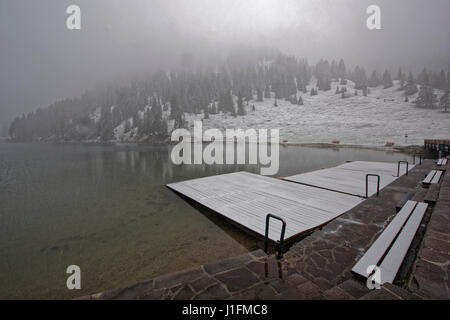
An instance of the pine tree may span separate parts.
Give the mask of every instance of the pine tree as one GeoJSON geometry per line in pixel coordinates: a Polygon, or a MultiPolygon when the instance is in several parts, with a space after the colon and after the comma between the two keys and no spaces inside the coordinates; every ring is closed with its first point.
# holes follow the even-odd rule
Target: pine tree
{"type": "Polygon", "coordinates": [[[383,75],[383,84],[385,89],[390,88],[394,85],[393,84],[391,76],[388,70],[386,70],[383,75]]]}
{"type": "Polygon", "coordinates": [[[216,102],[214,99],[211,104],[211,107],[210,114],[217,114],[217,109],[216,102]]]}
{"type": "Polygon", "coordinates": [[[429,85],[430,79],[429,75],[426,69],[425,67],[419,75],[417,80],[419,84],[427,86],[429,85]]]}
{"type": "Polygon", "coordinates": [[[340,59],[340,61],[338,67],[338,74],[337,74],[340,79],[341,77],[341,81],[346,79],[347,74],[346,76],[346,68],[345,63],[343,59],[340,59]]]}
{"type": "Polygon", "coordinates": [[[296,105],[298,104],[297,96],[296,95],[292,95],[290,100],[291,104],[296,105]]]}
{"type": "Polygon", "coordinates": [[[275,98],[274,103],[274,107],[278,107],[277,98],[275,98]]]}
{"type": "MultiPolygon", "coordinates": [[[[108,141],[112,139],[113,137],[113,128],[112,117],[110,109],[110,107],[106,107],[104,105],[101,109],[100,133],[100,137],[102,141],[108,141]]],[[[62,132],[66,131],[62,128],[60,128],[58,133],[61,137],[65,134],[62,132]]],[[[24,115],[22,119],[26,119],[24,115]]]]}
{"type": "Polygon", "coordinates": [[[380,85],[380,80],[378,75],[376,71],[374,70],[372,73],[371,77],[369,81],[369,86],[372,87],[378,87],[376,86],[380,85]]]}
{"type": "Polygon", "coordinates": [[[445,111],[443,112],[447,112],[448,108],[450,108],[450,103],[449,94],[448,90],[446,93],[441,96],[440,101],[440,107],[445,111]]]}
{"type": "Polygon", "coordinates": [[[397,79],[395,80],[398,80],[400,84],[400,90],[403,90],[405,85],[405,76],[402,71],[401,68],[399,68],[397,76],[397,79]]]}
{"type": "Polygon", "coordinates": [[[446,75],[444,71],[445,70],[441,70],[441,71],[438,78],[439,84],[438,88],[443,90],[447,90],[447,80],[446,75]]]}
{"type": "Polygon", "coordinates": [[[318,79],[317,84],[318,90],[327,91],[329,91],[331,88],[330,80],[328,78],[324,78],[322,77],[318,79]]]}
{"type": "Polygon", "coordinates": [[[304,82],[303,84],[303,88],[302,93],[306,94],[308,92],[307,87],[304,82]]]}
{"type": "Polygon", "coordinates": [[[368,94],[368,89],[366,85],[363,89],[363,96],[367,96],[368,94]]]}
{"type": "Polygon", "coordinates": [[[365,69],[358,66],[356,66],[352,76],[351,77],[355,84],[354,88],[357,90],[359,90],[366,86],[368,81],[367,80],[365,69]]]}
{"type": "Polygon", "coordinates": [[[166,135],[167,131],[167,129],[165,130],[164,122],[162,118],[162,109],[160,97],[154,96],[152,100],[152,107],[150,111],[150,117],[151,121],[150,128],[150,134],[156,136],[162,136],[166,135]]]}
{"type": "Polygon", "coordinates": [[[437,98],[434,92],[434,89],[428,86],[422,85],[417,99],[415,103],[418,107],[427,108],[432,108],[434,107],[436,102],[437,102],[437,98]]]}
{"type": "Polygon", "coordinates": [[[237,101],[238,114],[239,116],[243,116],[246,115],[246,111],[244,106],[243,103],[242,97],[240,91],[238,94],[238,103],[237,101]]]}
{"type": "Polygon", "coordinates": [[[257,102],[263,102],[264,98],[263,97],[263,91],[259,88],[258,87],[257,94],[257,102]]]}
{"type": "Polygon", "coordinates": [[[286,78],[286,97],[288,98],[292,95],[296,94],[297,92],[297,86],[294,78],[292,75],[288,75],[286,78]]]}
{"type": "Polygon", "coordinates": [[[264,92],[264,98],[266,99],[270,99],[271,97],[271,91],[269,85],[266,85],[266,88],[264,92]]]}
{"type": "Polygon", "coordinates": [[[450,91],[450,71],[448,71],[447,74],[446,86],[445,90],[450,91]]]}
{"type": "Polygon", "coordinates": [[[414,78],[411,72],[410,71],[408,78],[405,88],[405,95],[408,96],[412,95],[418,92],[418,89],[415,83],[414,82],[414,78]]]}
{"type": "Polygon", "coordinates": [[[304,87],[303,89],[304,86],[302,80],[300,76],[297,76],[296,80],[297,82],[297,90],[299,91],[303,91],[304,87]]]}
{"type": "Polygon", "coordinates": [[[234,116],[236,115],[236,111],[234,105],[233,97],[231,93],[231,90],[226,90],[220,95],[219,104],[219,109],[224,113],[232,113],[230,114],[234,116]]]}
{"type": "Polygon", "coordinates": [[[298,100],[298,104],[299,106],[303,106],[304,104],[302,97],[301,95],[298,100]]]}
{"type": "Polygon", "coordinates": [[[174,95],[170,101],[171,109],[170,119],[174,119],[174,129],[184,128],[185,124],[185,120],[184,113],[179,106],[177,97],[174,95]]]}

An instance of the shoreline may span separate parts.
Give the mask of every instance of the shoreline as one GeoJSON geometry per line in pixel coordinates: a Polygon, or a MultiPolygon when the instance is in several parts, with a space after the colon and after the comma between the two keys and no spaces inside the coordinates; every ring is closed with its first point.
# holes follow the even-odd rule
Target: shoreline
{"type": "Polygon", "coordinates": [[[109,300],[113,299],[128,300],[140,299],[149,300],[251,300],[342,300],[397,300],[448,299],[449,291],[445,283],[446,278],[445,267],[440,260],[447,259],[435,237],[449,231],[445,221],[445,214],[448,207],[445,201],[449,194],[444,187],[449,184],[448,175],[438,186],[443,196],[434,205],[430,205],[422,228],[416,233],[397,273],[395,281],[383,284],[380,289],[371,291],[360,278],[354,276],[351,270],[363,251],[367,251],[397,213],[397,209],[406,203],[406,199],[399,201],[399,195],[406,195],[415,201],[424,202],[427,197],[427,190],[421,184],[424,174],[435,167],[435,161],[428,160],[411,170],[409,175],[404,175],[384,188],[379,195],[370,197],[360,204],[293,244],[284,254],[283,258],[277,260],[274,254],[259,250],[167,274],[152,279],[75,298],[75,300],[109,300]],[[423,272],[432,268],[433,273],[423,272]]]}
{"type": "MultiPolygon", "coordinates": [[[[291,142],[281,142],[278,144],[282,147],[294,147],[334,149],[362,149],[387,152],[392,152],[408,154],[424,153],[424,146],[420,145],[405,145],[388,147],[383,146],[356,144],[339,144],[316,142],[301,143],[291,142]]],[[[147,143],[141,142],[129,142],[107,141],[103,142],[95,141],[44,141],[22,142],[18,142],[5,139],[0,139],[0,143],[21,144],[45,144],[68,145],[102,146],[125,147],[154,147],[171,146],[176,144],[176,142],[147,143]]],[[[210,141],[203,141],[202,144],[211,143],[210,141]]],[[[250,144],[246,140],[245,144],[250,144]]],[[[269,146],[272,143],[268,142],[269,146]]]]}

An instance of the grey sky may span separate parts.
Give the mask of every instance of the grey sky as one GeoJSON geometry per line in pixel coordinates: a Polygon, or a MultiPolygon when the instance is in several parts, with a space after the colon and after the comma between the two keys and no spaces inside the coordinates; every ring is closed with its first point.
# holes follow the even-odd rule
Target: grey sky
{"type": "Polygon", "coordinates": [[[369,68],[396,67],[400,65],[406,70],[424,67],[450,69],[450,0],[444,0],[191,0],[0,0],[0,125],[14,116],[46,106],[58,99],[77,96],[84,90],[106,82],[117,82],[145,74],[157,67],[165,67],[175,63],[181,54],[188,51],[201,56],[197,61],[226,52],[233,45],[270,46],[300,57],[306,57],[312,62],[320,58],[344,58],[349,65],[361,64],[369,68]],[[65,28],[66,9],[69,4],[78,4],[82,10],[82,31],[70,31],[65,28]],[[367,6],[378,3],[382,10],[382,31],[369,31],[365,26],[367,6]]]}

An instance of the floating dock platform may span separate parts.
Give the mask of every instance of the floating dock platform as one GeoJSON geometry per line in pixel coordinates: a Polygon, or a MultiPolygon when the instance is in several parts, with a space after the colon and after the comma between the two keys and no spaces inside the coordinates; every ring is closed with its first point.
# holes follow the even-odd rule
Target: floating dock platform
{"type": "MultiPolygon", "coordinates": [[[[398,163],[374,162],[356,161],[343,164],[339,166],[287,177],[284,180],[324,189],[361,197],[366,197],[366,178],[367,174],[371,174],[380,176],[380,190],[394,181],[398,178],[397,173],[401,176],[406,174],[406,164],[401,163],[399,168],[398,163]]],[[[368,186],[368,195],[369,197],[377,193],[377,177],[370,176],[368,186]]],[[[408,164],[408,171],[415,166],[408,164]]]]}
{"type": "MultiPolygon", "coordinates": [[[[381,178],[380,189],[397,179],[397,163],[355,162],[351,162],[334,168],[319,170],[282,179],[271,178],[245,172],[240,172],[208,177],[170,184],[167,187],[219,214],[246,229],[250,230],[263,237],[265,236],[266,218],[268,214],[273,214],[285,220],[286,224],[285,240],[288,241],[328,223],[364,201],[366,174],[378,174],[381,178]]],[[[282,225],[280,221],[274,220],[270,223],[269,239],[277,242],[280,238],[282,225]]],[[[370,180],[370,194],[376,193],[377,180],[370,180]]]]}
{"type": "MultiPolygon", "coordinates": [[[[291,238],[323,225],[362,202],[361,198],[272,178],[262,176],[245,172],[234,173],[197,179],[168,185],[169,188],[185,196],[264,237],[266,218],[267,214],[274,214],[284,219],[287,225],[285,239],[291,238]]],[[[281,223],[273,220],[269,232],[269,238],[274,241],[278,241],[281,233],[281,223]]]]}

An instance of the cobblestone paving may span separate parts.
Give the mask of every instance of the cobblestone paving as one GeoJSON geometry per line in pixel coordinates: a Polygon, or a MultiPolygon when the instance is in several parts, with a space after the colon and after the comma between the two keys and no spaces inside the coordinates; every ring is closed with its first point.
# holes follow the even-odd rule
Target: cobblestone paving
{"type": "Polygon", "coordinates": [[[425,298],[440,299],[450,299],[450,203],[450,172],[446,172],[442,180],[439,192],[438,200],[434,208],[433,213],[427,227],[427,231],[424,238],[423,245],[419,254],[408,288],[413,292],[425,298]]]}
{"type": "Polygon", "coordinates": [[[234,299],[239,300],[270,299],[296,300],[303,299],[396,299],[448,298],[449,276],[448,257],[450,236],[449,231],[448,209],[450,205],[450,185],[448,174],[442,184],[441,197],[433,213],[420,256],[414,267],[413,276],[414,284],[405,289],[392,285],[384,285],[381,290],[369,291],[362,280],[356,279],[351,273],[351,268],[376,239],[396,214],[396,209],[421,192],[420,183],[435,164],[432,160],[427,160],[420,166],[416,166],[408,175],[400,178],[382,190],[379,197],[374,196],[291,247],[282,260],[277,260],[272,256],[268,256],[260,250],[159,278],[127,287],[113,290],[81,298],[82,299],[174,299],[189,300],[234,299]]]}

